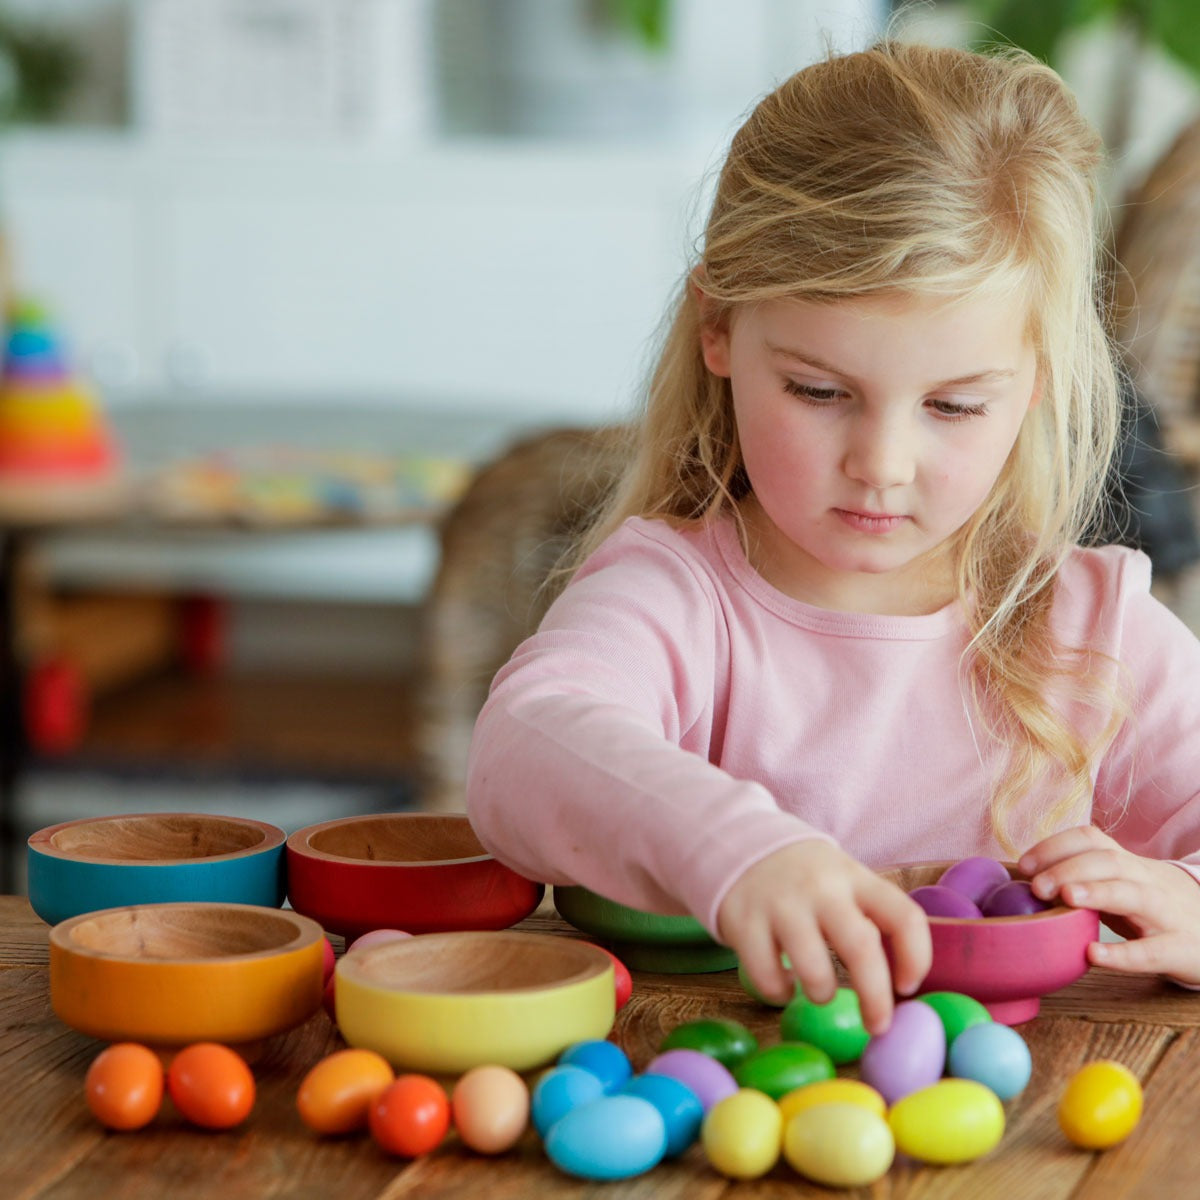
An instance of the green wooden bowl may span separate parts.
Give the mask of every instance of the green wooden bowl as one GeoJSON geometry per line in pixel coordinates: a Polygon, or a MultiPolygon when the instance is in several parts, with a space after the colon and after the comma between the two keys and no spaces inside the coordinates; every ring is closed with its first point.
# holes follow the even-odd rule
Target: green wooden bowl
{"type": "Polygon", "coordinates": [[[727,970],[737,966],[737,957],[734,951],[714,941],[699,921],[689,916],[654,914],[619,904],[581,886],[555,886],[554,892],[555,907],[564,920],[608,946],[627,966],[635,969],[663,973],[703,973],[727,970]]]}

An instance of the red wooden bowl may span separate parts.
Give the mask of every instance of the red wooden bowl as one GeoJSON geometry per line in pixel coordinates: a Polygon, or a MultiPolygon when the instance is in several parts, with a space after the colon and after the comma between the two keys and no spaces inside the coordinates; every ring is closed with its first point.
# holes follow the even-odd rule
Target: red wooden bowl
{"type": "MultiPolygon", "coordinates": [[[[1012,1026],[1037,1016],[1042,996],[1069,985],[1088,971],[1087,946],[1099,938],[1099,916],[1096,910],[1058,905],[1028,916],[969,918],[929,917],[933,951],[933,964],[919,992],[951,991],[964,993],[984,1003],[995,1020],[1012,1026]]],[[[880,872],[905,891],[936,882],[951,861],[898,865],[880,872]]],[[[1013,878],[1024,878],[1013,864],[1005,864],[1013,878]]]]}
{"type": "Polygon", "coordinates": [[[540,903],[545,886],[522,877],[486,853],[464,814],[391,813],[349,817],[308,826],[293,833],[287,841],[288,896],[293,909],[318,921],[326,930],[352,939],[377,928],[397,928],[413,934],[459,930],[492,930],[506,928],[527,917],[540,903]]]}

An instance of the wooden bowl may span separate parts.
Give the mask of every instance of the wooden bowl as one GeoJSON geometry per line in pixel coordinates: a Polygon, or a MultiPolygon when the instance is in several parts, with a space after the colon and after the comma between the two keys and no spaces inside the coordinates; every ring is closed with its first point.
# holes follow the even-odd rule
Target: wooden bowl
{"type": "MultiPolygon", "coordinates": [[[[1012,1025],[1029,1020],[1038,1014],[1041,996],[1069,985],[1088,971],[1087,946],[1099,938],[1099,915],[1095,910],[1058,905],[1028,916],[969,918],[929,917],[933,949],[932,968],[921,985],[920,992],[953,991],[968,994],[985,1005],[995,1020],[1012,1025]]],[[[880,872],[905,891],[936,882],[952,861],[898,865],[880,872]]],[[[1004,864],[1013,879],[1025,878],[1013,864],[1004,864]]]]}
{"type": "Polygon", "coordinates": [[[51,925],[85,912],[135,904],[183,901],[205,901],[280,906],[285,896],[284,832],[273,825],[248,818],[190,813],[145,813],[91,818],[56,824],[31,835],[27,851],[29,900],[36,913],[51,925]]]}
{"type": "Polygon", "coordinates": [[[339,961],[335,973],[335,999],[338,1027],[349,1045],[374,1050],[402,1069],[454,1075],[483,1064],[500,1064],[519,1071],[547,1064],[574,1042],[607,1037],[616,1014],[612,959],[597,947],[572,938],[515,931],[465,932],[429,935],[385,943],[350,952],[339,961]]]}
{"type": "Polygon", "coordinates": [[[287,840],[288,895],[293,908],[320,922],[327,930],[352,939],[377,928],[397,928],[413,934],[461,930],[499,930],[528,917],[541,900],[545,887],[519,875],[486,853],[464,814],[391,813],[348,817],[308,826],[293,833],[287,840]]]}
{"type": "Polygon", "coordinates": [[[131,1040],[159,1046],[177,1046],[198,1041],[249,1043],[302,1023],[320,1006],[323,989],[323,931],[315,921],[290,911],[250,905],[184,902],[115,908],[73,916],[50,930],[50,993],[53,1010],[64,1023],[85,1034],[109,1041],[131,1040]]]}
{"type": "Polygon", "coordinates": [[[564,920],[605,943],[626,965],[636,969],[664,973],[697,973],[723,971],[737,966],[736,952],[715,942],[700,922],[691,916],[656,914],[622,905],[581,886],[557,887],[553,888],[555,907],[564,920]]]}

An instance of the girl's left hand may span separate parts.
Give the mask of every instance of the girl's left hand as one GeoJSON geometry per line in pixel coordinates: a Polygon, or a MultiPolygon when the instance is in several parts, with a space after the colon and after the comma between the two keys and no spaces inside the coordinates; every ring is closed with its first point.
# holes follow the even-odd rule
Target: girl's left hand
{"type": "Polygon", "coordinates": [[[1095,909],[1122,919],[1105,923],[1133,939],[1122,943],[1092,943],[1087,951],[1090,963],[1130,974],[1164,974],[1188,985],[1200,985],[1200,882],[1173,863],[1139,857],[1093,826],[1068,829],[1048,837],[1025,852],[1017,865],[1030,878],[1034,894],[1045,901],[1057,896],[1068,905],[1095,909]]]}

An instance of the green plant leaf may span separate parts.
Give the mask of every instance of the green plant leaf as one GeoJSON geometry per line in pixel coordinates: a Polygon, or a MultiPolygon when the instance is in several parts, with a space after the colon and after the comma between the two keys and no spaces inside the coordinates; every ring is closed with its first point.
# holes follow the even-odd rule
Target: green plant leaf
{"type": "Polygon", "coordinates": [[[1152,44],[1158,44],[1171,56],[1195,75],[1200,77],[1200,15],[1193,0],[1145,0],[1139,4],[1129,3],[1126,7],[1139,9],[1144,23],[1142,27],[1143,36],[1152,44]]]}
{"type": "Polygon", "coordinates": [[[971,0],[968,6],[971,16],[985,27],[976,34],[974,42],[978,48],[994,43],[997,39],[1023,48],[1044,61],[1055,66],[1063,34],[1081,28],[1103,16],[1112,14],[1129,5],[1130,0],[971,0]]]}
{"type": "Polygon", "coordinates": [[[613,18],[618,26],[629,31],[648,49],[658,52],[665,50],[668,45],[670,0],[608,0],[613,18]]]}

